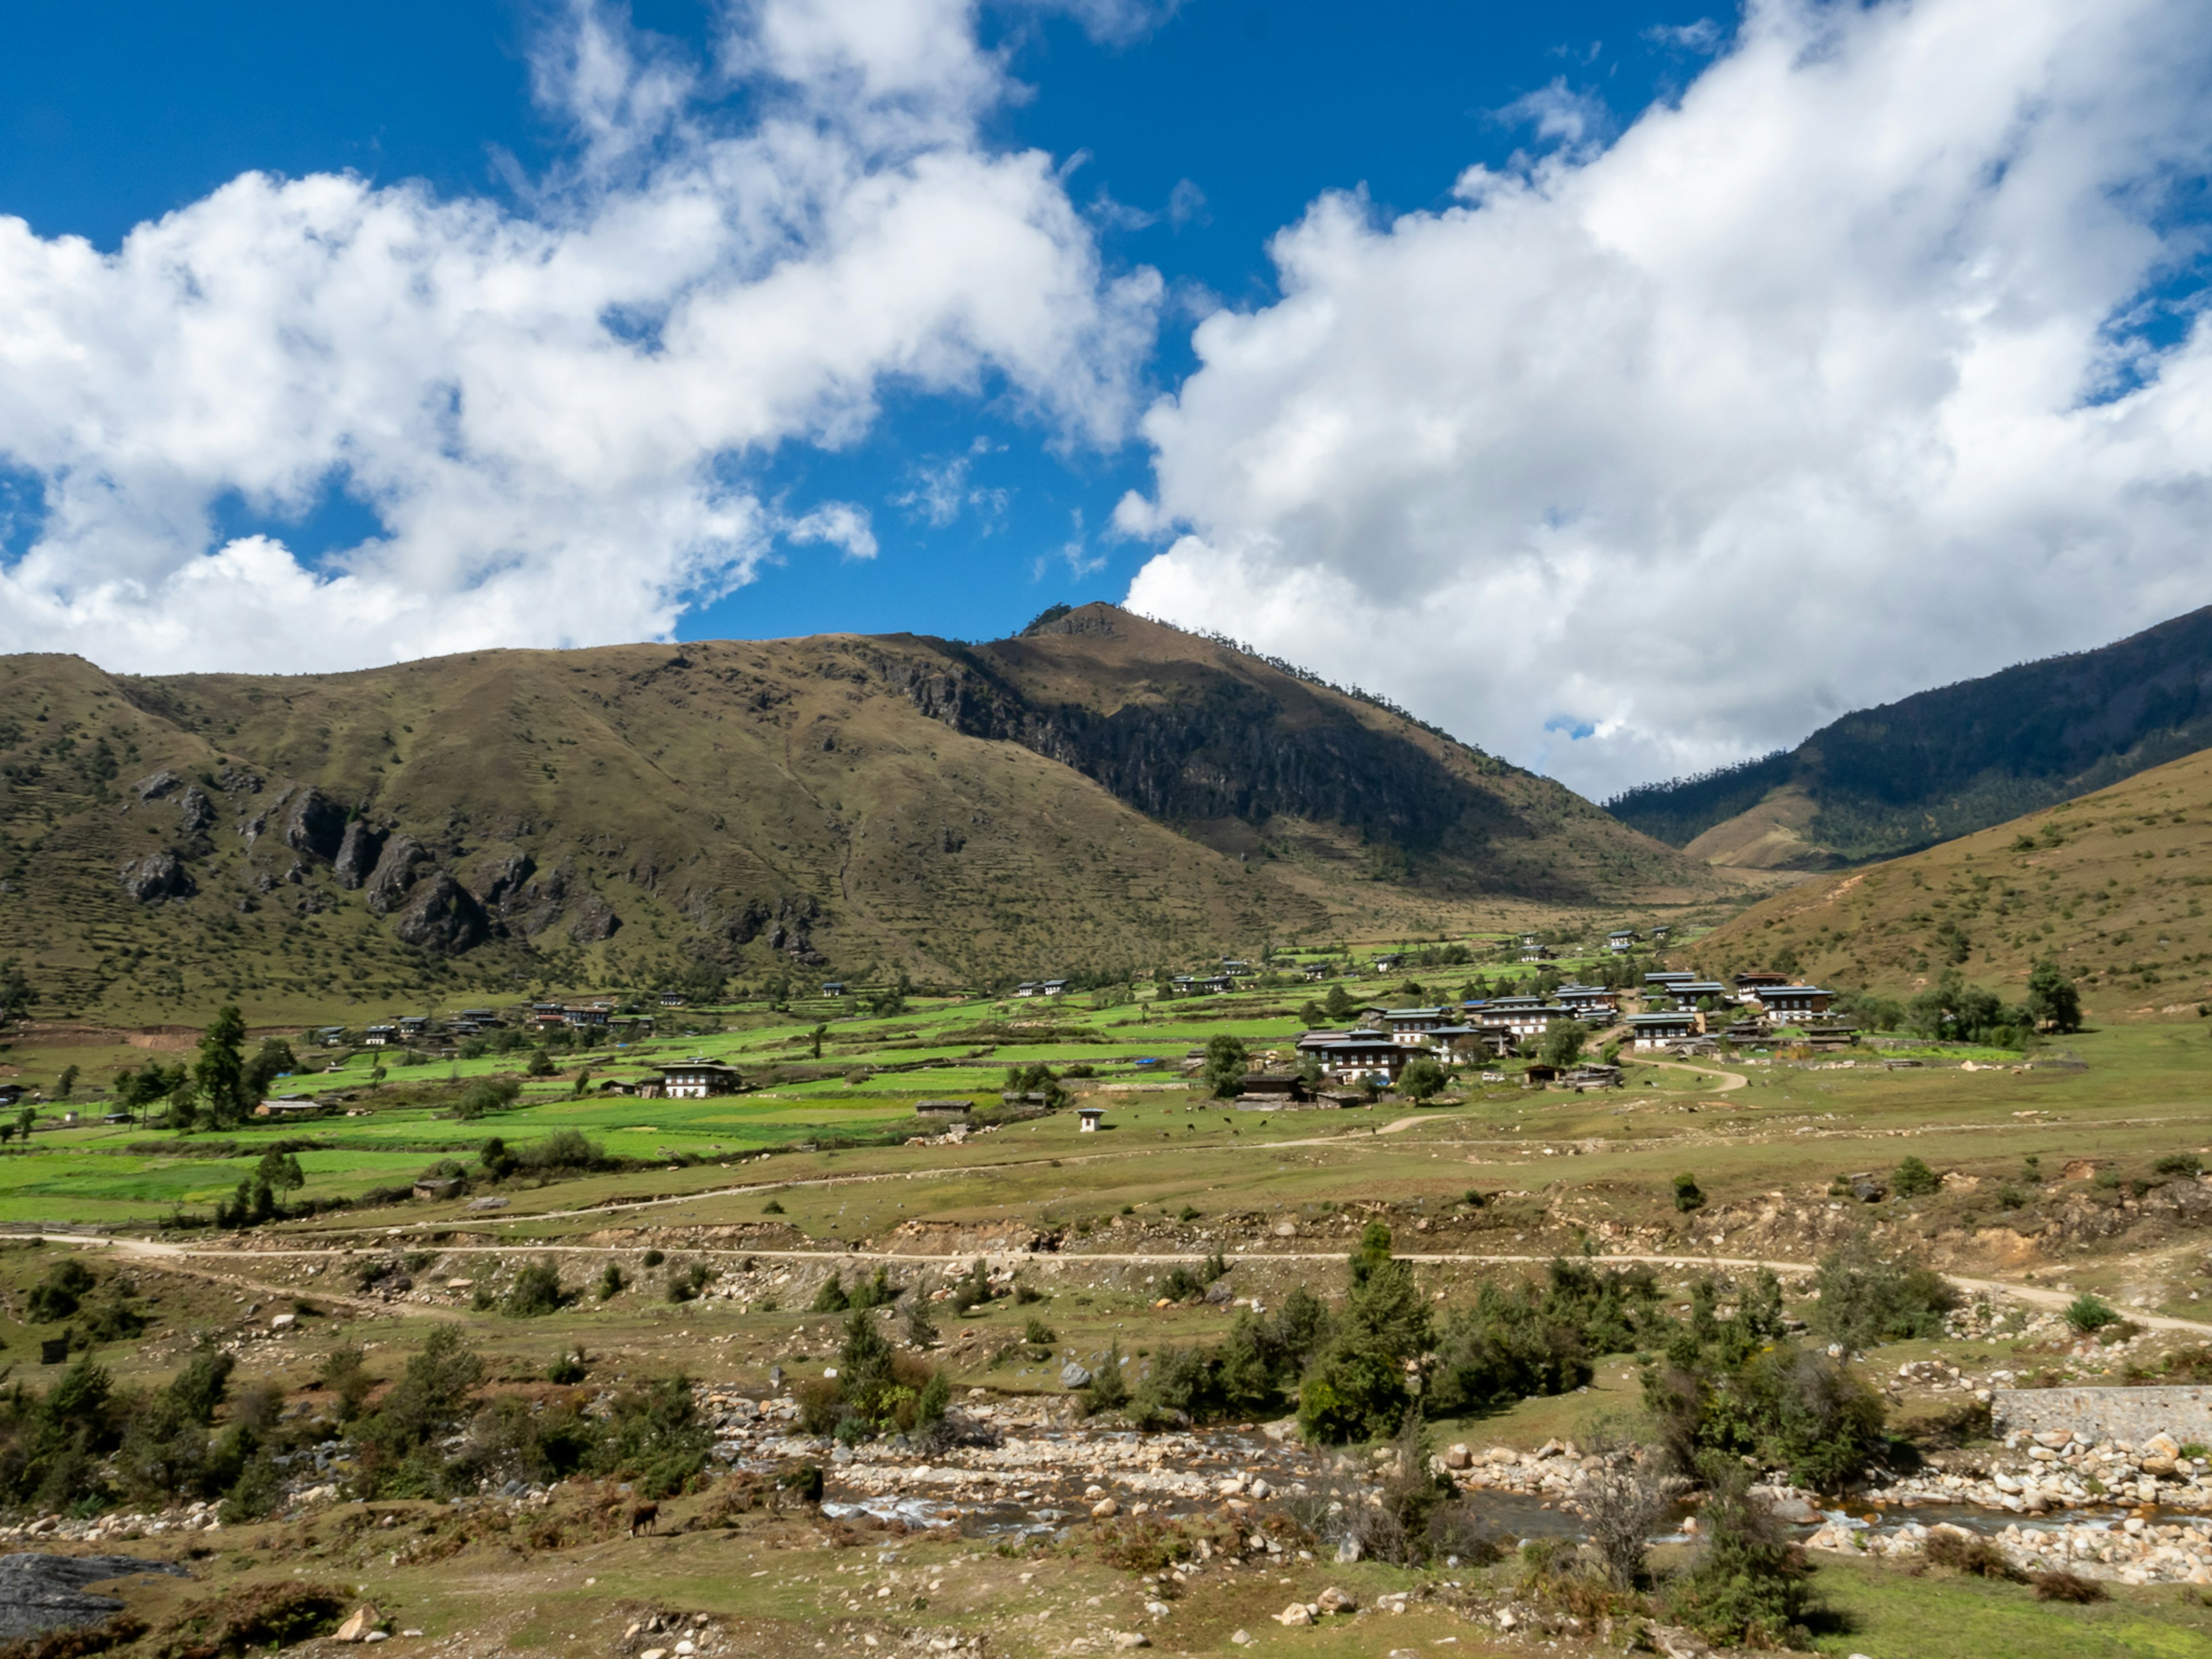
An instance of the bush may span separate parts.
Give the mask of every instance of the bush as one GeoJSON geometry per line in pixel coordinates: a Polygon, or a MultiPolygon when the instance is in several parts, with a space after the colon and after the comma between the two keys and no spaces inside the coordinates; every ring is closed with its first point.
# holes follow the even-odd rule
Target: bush
{"type": "Polygon", "coordinates": [[[520,1096],[521,1086],[520,1080],[507,1076],[478,1079],[470,1084],[463,1091],[455,1104],[455,1115],[463,1120],[474,1120],[511,1106],[520,1096]]]}
{"type": "Polygon", "coordinates": [[[2201,1159],[2196,1155],[2189,1153],[2163,1155],[2154,1165],[2155,1173],[2165,1176],[2180,1177],[2193,1177],[2202,1173],[2203,1166],[2201,1159]]]}
{"type": "Polygon", "coordinates": [[[702,1262],[695,1262],[687,1268],[672,1270],[667,1279],[665,1291],[666,1299],[672,1304],[686,1303],[697,1298],[715,1275],[715,1270],[702,1262]]]}
{"type": "Polygon", "coordinates": [[[434,1328],[374,1413],[358,1423],[354,1437],[361,1468],[356,1481],[363,1498],[387,1492],[417,1496],[433,1495],[441,1485],[442,1468],[434,1453],[434,1442],[457,1430],[482,1376],[482,1364],[457,1327],[446,1325],[434,1328]]]}
{"type": "Polygon", "coordinates": [[[1803,1550],[1786,1539],[1762,1506],[1750,1500],[1747,1473],[1734,1458],[1715,1455],[1705,1459],[1703,1471],[1710,1492],[1699,1511],[1701,1543],[1692,1567],[1669,1586],[1667,1600],[1673,1617],[1716,1643],[1765,1647],[1811,1645],[1804,1621],[1815,1607],[1808,1583],[1812,1570],[1803,1550]]]}
{"type": "Polygon", "coordinates": [[[1999,1547],[1985,1538],[1940,1530],[1930,1532],[1923,1548],[1928,1563],[1966,1575],[2016,1583],[2027,1582],[2027,1574],[2010,1562],[1999,1547]]]}
{"type": "Polygon", "coordinates": [[[1851,1350],[1863,1350],[1883,1341],[1912,1340],[1940,1334],[1944,1315],[1959,1306],[1958,1294],[1943,1277],[1922,1265],[1905,1260],[1883,1258],[1864,1237],[1850,1241],[1821,1261],[1814,1283],[1820,1297],[1809,1321],[1814,1332],[1851,1350]]]}
{"type": "Polygon", "coordinates": [[[1452,1314],[1437,1340],[1437,1364],[1423,1406],[1429,1414],[1442,1417],[1468,1414],[1533,1396],[1561,1395],[1587,1383],[1594,1375],[1593,1358],[1636,1348],[1644,1333],[1662,1324],[1656,1276],[1648,1269],[1601,1272],[1578,1261],[1553,1261],[1547,1284],[1508,1289],[1486,1283],[1473,1307],[1452,1314]]]}
{"type": "Polygon", "coordinates": [[[597,1297],[602,1301],[611,1299],[624,1289],[627,1282],[618,1265],[610,1261],[605,1266],[596,1286],[597,1297]]]}
{"type": "Polygon", "coordinates": [[[26,1300],[29,1322],[35,1324],[58,1322],[76,1314],[83,1297],[93,1290],[99,1280],[83,1263],[72,1255],[56,1261],[43,1281],[31,1289],[26,1300]]]}
{"type": "Polygon", "coordinates": [[[1031,1316],[1025,1322],[1023,1340],[1032,1346],[1049,1348],[1057,1342],[1056,1334],[1039,1318],[1031,1316]]]}
{"type": "Polygon", "coordinates": [[[1119,1344],[1116,1339],[1105,1357],[1092,1371],[1091,1380],[1083,1391],[1085,1410],[1093,1414],[1118,1410],[1128,1402],[1131,1396],[1123,1371],[1119,1344]]]}
{"type": "Polygon", "coordinates": [[[811,1311],[815,1313],[836,1313],[847,1311],[852,1305],[850,1297],[842,1283],[841,1273],[834,1271],[819,1288],[811,1305],[811,1311]]]}
{"type": "Polygon", "coordinates": [[[352,1599],[337,1588],[293,1581],[238,1586],[217,1596],[185,1602],[157,1632],[149,1646],[158,1659],[182,1659],[182,1656],[242,1656],[257,1650],[283,1648],[324,1635],[334,1628],[352,1599]]]}
{"type": "Polygon", "coordinates": [[[556,1312],[573,1298],[560,1279],[557,1269],[549,1261],[526,1264],[519,1273],[502,1301],[501,1310],[511,1317],[535,1317],[556,1312]]]}
{"type": "Polygon", "coordinates": [[[665,1255],[659,1249],[647,1249],[641,1257],[642,1265],[648,1269],[662,1265],[665,1260],[665,1255]]]}
{"type": "Polygon", "coordinates": [[[1678,1212],[1690,1213],[1704,1206],[1706,1200],[1694,1176],[1686,1173],[1675,1177],[1673,1183],[1673,1202],[1678,1212]]]}
{"type": "Polygon", "coordinates": [[[1897,1167],[1893,1178],[1893,1191],[1897,1197],[1906,1199],[1927,1195],[1941,1189],[1942,1180],[1923,1161],[1914,1156],[1907,1156],[1897,1167]]]}
{"type": "Polygon", "coordinates": [[[2093,1294],[2083,1292],[2068,1305],[2063,1315],[2066,1322],[2076,1333],[2087,1335],[2118,1322],[2121,1316],[2110,1304],[2093,1294]]]}
{"type": "Polygon", "coordinates": [[[591,1452],[585,1467],[601,1476],[633,1482],[644,1498],[660,1498],[690,1489],[704,1473],[714,1441],[710,1429],[700,1419],[690,1380],[679,1374],[621,1390],[609,1406],[603,1437],[591,1452]]]}
{"type": "Polygon", "coordinates": [[[2085,1605],[2109,1600],[2109,1593],[2100,1583],[2061,1569],[2056,1569],[2033,1574],[2031,1579],[2038,1601],[2085,1605]]]}

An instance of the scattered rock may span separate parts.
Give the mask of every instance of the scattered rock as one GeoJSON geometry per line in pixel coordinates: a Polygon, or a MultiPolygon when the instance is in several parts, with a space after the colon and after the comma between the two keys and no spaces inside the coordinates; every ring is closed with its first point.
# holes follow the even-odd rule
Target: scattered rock
{"type": "Polygon", "coordinates": [[[1306,1604],[1294,1602],[1275,1616],[1275,1622],[1285,1626],[1293,1627],[1310,1626],[1314,1622],[1314,1614],[1306,1604]]]}
{"type": "Polygon", "coordinates": [[[1079,1389],[1088,1387],[1093,1379],[1091,1371],[1079,1363],[1071,1360],[1061,1368],[1059,1378],[1061,1387],[1069,1389],[1079,1389]]]}
{"type": "Polygon", "coordinates": [[[373,1604],[362,1603],[333,1632],[332,1640],[346,1643],[362,1643],[383,1623],[383,1615],[373,1604]]]}

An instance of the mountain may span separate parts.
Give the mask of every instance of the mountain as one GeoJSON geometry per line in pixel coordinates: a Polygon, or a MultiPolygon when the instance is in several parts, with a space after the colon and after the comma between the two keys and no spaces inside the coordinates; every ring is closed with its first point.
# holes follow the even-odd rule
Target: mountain
{"type": "Polygon", "coordinates": [[[2044,659],[1844,716],[1791,750],[1694,778],[1631,789],[1607,805],[1623,821],[1713,865],[1753,869],[1820,869],[1906,853],[2100,787],[2212,744],[2212,606],[2099,649],[2044,659]]]}
{"type": "Polygon", "coordinates": [[[976,646],[913,635],[477,653],[343,675],[118,677],[69,656],[0,657],[0,957],[21,957],[48,1002],[146,1021],[235,996],[258,1008],[307,1011],[340,1000],[674,975],[702,960],[758,985],[774,975],[969,983],[1045,973],[1126,973],[1298,937],[1421,933],[1528,906],[1665,902],[1712,896],[1721,879],[1574,795],[1379,705],[1231,647],[1099,605],[1047,617],[1023,636],[976,646]]]}
{"type": "Polygon", "coordinates": [[[2103,1016],[2185,1012],[2212,998],[2212,924],[2204,902],[2212,884],[2212,750],[2153,768],[2106,789],[1891,862],[1814,877],[1747,910],[1690,946],[1691,965],[1708,973],[1770,968],[1802,975],[1820,983],[1904,996],[1923,988],[1948,967],[2017,1002],[2034,963],[2055,958],[2081,984],[2087,1005],[2103,1016]]]}

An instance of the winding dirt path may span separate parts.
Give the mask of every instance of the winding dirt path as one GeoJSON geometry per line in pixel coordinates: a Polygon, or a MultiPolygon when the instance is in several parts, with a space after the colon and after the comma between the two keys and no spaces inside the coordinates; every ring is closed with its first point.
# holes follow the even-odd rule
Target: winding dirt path
{"type": "Polygon", "coordinates": [[[1746,1075],[1730,1073],[1714,1067],[1684,1061],[1645,1060],[1637,1062],[1658,1067],[1702,1074],[1720,1079],[1713,1091],[1721,1094],[1745,1087],[1749,1080],[1746,1075]]]}

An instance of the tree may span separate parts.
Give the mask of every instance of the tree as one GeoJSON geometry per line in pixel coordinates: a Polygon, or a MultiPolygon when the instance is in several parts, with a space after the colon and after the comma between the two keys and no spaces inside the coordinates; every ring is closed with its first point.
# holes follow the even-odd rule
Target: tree
{"type": "Polygon", "coordinates": [[[295,1154],[273,1148],[264,1153],[257,1167],[255,1179],[276,1191],[297,1190],[305,1184],[305,1176],[295,1154]]]}
{"type": "Polygon", "coordinates": [[[245,1085],[248,1097],[258,1100],[279,1076],[294,1073],[301,1069],[297,1057],[289,1043],[281,1038],[270,1037],[264,1040],[245,1068],[245,1085]]]}
{"type": "Polygon", "coordinates": [[[1356,1010],[1357,1006],[1340,981],[1331,985],[1323,1003],[1327,1016],[1330,1020],[1340,1022],[1349,1018],[1356,1010]]]}
{"type": "Polygon", "coordinates": [[[556,1069],[548,1052],[542,1047],[534,1051],[526,1066],[526,1074],[532,1077],[541,1078],[553,1075],[556,1069]]]}
{"type": "Polygon", "coordinates": [[[1553,1024],[1547,1030],[1542,1043],[1541,1053],[1545,1063],[1562,1068],[1572,1066],[1580,1060],[1589,1033],[1589,1027],[1580,1021],[1570,1019],[1553,1024]]]}
{"type": "Polygon", "coordinates": [[[1431,1057],[1425,1054],[1415,1056],[1405,1067],[1399,1080],[1400,1091],[1417,1103],[1425,1103],[1443,1090],[1448,1081],[1443,1067],[1431,1057]]]}
{"type": "Polygon", "coordinates": [[[17,959],[10,957],[0,963],[0,1025],[25,1018],[33,1004],[38,1000],[38,994],[23,975],[17,959]]]}
{"type": "Polygon", "coordinates": [[[2027,984],[2027,1009],[2039,1028],[2061,1035],[2077,1031],[2081,1029],[2081,1008],[2080,994],[2074,981],[2065,975],[2056,962],[2047,958],[2035,964],[2027,984]]]}
{"type": "Polygon", "coordinates": [[[823,1040],[827,1031],[827,1024],[817,1024],[809,1034],[812,1058],[818,1060],[821,1057],[823,1040]]]}
{"type": "Polygon", "coordinates": [[[72,1064],[64,1067],[58,1078],[55,1087],[55,1097],[59,1100],[68,1100],[81,1073],[79,1066],[72,1064]]]}
{"type": "Polygon", "coordinates": [[[234,1005],[222,1007],[201,1038],[191,1079],[200,1103],[216,1127],[226,1127],[240,1120],[248,1109],[242,1052],[246,1032],[241,1011],[234,1005]]]}
{"type": "Polygon", "coordinates": [[[1344,1315],[1301,1386],[1298,1414],[1304,1431],[1313,1440],[1338,1443],[1353,1440],[1378,1441],[1396,1433],[1414,1401],[1413,1380],[1407,1364],[1430,1345],[1428,1310],[1407,1266],[1392,1256],[1390,1230],[1382,1222],[1370,1222],[1351,1257],[1352,1285],[1344,1315]]]}
{"type": "Polygon", "coordinates": [[[1202,1074],[1216,1098],[1228,1098],[1238,1094],[1248,1071],[1248,1051],[1241,1039],[1224,1032],[1210,1038],[1206,1045],[1202,1074]]]}
{"type": "Polygon", "coordinates": [[[1678,1212],[1687,1213],[1702,1207],[1705,1201],[1705,1195],[1698,1185],[1693,1175],[1685,1173],[1675,1177],[1673,1183],[1674,1203],[1678,1212]]]}

